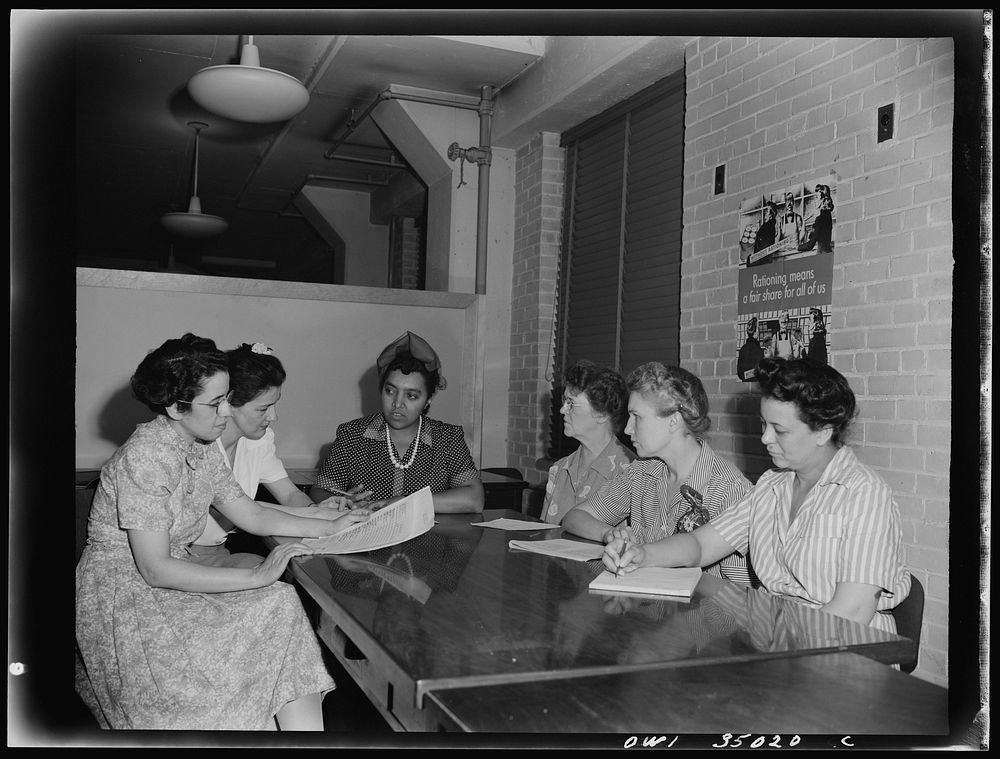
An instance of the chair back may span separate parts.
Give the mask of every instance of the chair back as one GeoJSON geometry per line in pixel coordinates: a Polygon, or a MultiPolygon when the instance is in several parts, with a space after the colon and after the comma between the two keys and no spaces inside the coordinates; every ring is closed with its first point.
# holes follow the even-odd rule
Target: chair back
{"type": "Polygon", "coordinates": [[[93,499],[96,493],[97,480],[84,487],[76,489],[75,504],[75,564],[79,562],[87,540],[89,516],[93,499]]]}
{"type": "Polygon", "coordinates": [[[914,652],[912,660],[901,664],[900,667],[903,672],[910,673],[916,668],[919,655],[919,651],[924,603],[924,589],[920,582],[915,576],[911,575],[911,589],[906,599],[891,610],[897,629],[897,633],[914,641],[914,652]]]}
{"type": "Polygon", "coordinates": [[[520,470],[516,468],[504,467],[489,467],[481,469],[482,472],[488,472],[518,480],[523,480],[523,476],[520,470]]]}

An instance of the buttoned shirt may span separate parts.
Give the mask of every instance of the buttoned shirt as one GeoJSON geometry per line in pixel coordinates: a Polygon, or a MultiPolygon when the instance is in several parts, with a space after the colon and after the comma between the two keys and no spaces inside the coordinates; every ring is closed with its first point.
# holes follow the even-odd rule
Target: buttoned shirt
{"type": "Polygon", "coordinates": [[[549,468],[544,501],[541,515],[544,521],[558,525],[569,510],[582,503],[597,492],[599,488],[618,474],[626,470],[636,456],[615,437],[612,438],[589,466],[583,464],[584,449],[582,445],[574,452],[558,461],[549,468]]]}
{"type": "Polygon", "coordinates": [[[829,463],[820,478],[806,496],[794,520],[789,520],[794,472],[780,468],[763,473],[749,496],[711,522],[718,534],[743,555],[749,555],[758,578],[768,592],[788,596],[817,607],[831,602],[839,582],[867,583],[883,589],[871,626],[892,632],[896,628],[888,611],[907,597],[911,577],[905,568],[899,512],[888,485],[869,467],[859,461],[851,448],[843,445],[829,463]]]}
{"type": "Polygon", "coordinates": [[[372,500],[382,500],[398,496],[409,495],[426,486],[436,493],[467,485],[480,477],[465,440],[463,427],[424,417],[421,432],[399,458],[408,462],[413,455],[413,464],[404,470],[393,465],[388,452],[386,422],[381,412],[340,424],[333,445],[317,476],[317,486],[326,489],[349,490],[356,487],[372,491],[372,500]]]}
{"type": "MultiPolygon", "coordinates": [[[[637,543],[651,543],[679,532],[689,532],[710,521],[741,500],[753,486],[736,466],[717,455],[708,443],[702,442],[698,457],[685,482],[674,488],[668,484],[666,464],[658,459],[636,459],[627,470],[605,484],[589,502],[596,517],[610,525],[617,525],[627,519],[631,535],[637,543]]],[[[711,574],[720,575],[737,582],[751,583],[755,581],[744,555],[734,554],[707,568],[711,574]]]]}

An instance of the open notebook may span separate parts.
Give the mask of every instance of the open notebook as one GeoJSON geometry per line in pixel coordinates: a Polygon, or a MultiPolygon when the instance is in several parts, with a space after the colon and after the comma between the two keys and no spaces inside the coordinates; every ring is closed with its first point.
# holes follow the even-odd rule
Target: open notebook
{"type": "Polygon", "coordinates": [[[598,591],[631,593],[645,595],[660,595],[690,598],[702,575],[701,567],[685,568],[642,567],[623,575],[617,576],[605,570],[590,583],[589,588],[598,591]]]}

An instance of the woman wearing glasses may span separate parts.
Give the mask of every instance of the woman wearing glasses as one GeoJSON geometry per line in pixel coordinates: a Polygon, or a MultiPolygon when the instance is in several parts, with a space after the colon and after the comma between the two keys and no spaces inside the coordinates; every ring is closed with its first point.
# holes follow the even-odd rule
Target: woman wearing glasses
{"type": "MultiPolygon", "coordinates": [[[[346,502],[342,496],[333,496],[319,505],[325,508],[316,509],[313,500],[293,484],[276,452],[275,436],[271,425],[277,418],[276,408],[286,376],[283,366],[271,348],[259,342],[242,345],[226,352],[229,383],[227,403],[231,410],[225,429],[215,442],[244,492],[253,499],[262,483],[278,503],[263,505],[298,516],[317,517],[327,514],[325,507],[338,508],[346,502]]],[[[262,558],[255,553],[230,553],[226,542],[242,544],[246,535],[236,530],[233,523],[212,506],[203,534],[188,548],[200,563],[233,566],[255,566],[262,558]]],[[[253,550],[261,550],[254,543],[253,550]]]]}
{"type": "Polygon", "coordinates": [[[130,380],[134,395],[157,415],[153,421],[141,424],[103,467],[90,515],[87,544],[76,569],[77,690],[102,727],[117,729],[249,730],[278,728],[282,730],[322,730],[322,693],[334,688],[317,641],[293,586],[278,581],[291,558],[311,552],[301,541],[280,544],[255,567],[208,566],[192,561],[188,547],[204,530],[210,502],[238,527],[254,534],[323,537],[367,518],[367,512],[326,510],[327,518],[304,518],[260,506],[244,494],[215,443],[231,414],[226,356],[210,340],[187,334],[148,353],[130,380]]]}
{"type": "Polygon", "coordinates": [[[635,455],[616,438],[625,423],[628,392],[624,381],[616,371],[582,359],[567,369],[564,381],[565,390],[561,407],[565,434],[579,441],[580,445],[573,453],[555,462],[549,470],[541,516],[544,521],[559,525],[570,509],[584,502],[610,480],[628,468],[635,455]]]}
{"type": "MultiPolygon", "coordinates": [[[[732,463],[718,456],[702,437],[710,424],[707,395],[700,380],[686,369],[650,362],[637,367],[628,377],[628,422],[625,428],[640,457],[587,501],[570,511],[562,521],[565,529],[582,537],[608,543],[617,537],[631,544],[650,543],[679,532],[690,532],[714,518],[739,501],[751,488],[750,482],[732,463]]],[[[753,575],[742,556],[730,551],[706,570],[741,583],[754,582],[753,575]]]]}

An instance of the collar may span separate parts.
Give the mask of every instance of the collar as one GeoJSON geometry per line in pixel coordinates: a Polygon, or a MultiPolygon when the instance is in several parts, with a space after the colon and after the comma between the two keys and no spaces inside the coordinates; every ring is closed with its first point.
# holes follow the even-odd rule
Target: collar
{"type": "Polygon", "coordinates": [[[170,424],[167,415],[158,415],[150,424],[162,430],[167,442],[179,450],[183,455],[189,467],[195,468],[204,461],[208,453],[209,446],[214,443],[203,444],[196,440],[188,441],[170,424]]]}
{"type": "MultiPolygon", "coordinates": [[[[849,446],[843,445],[837,452],[821,474],[814,487],[818,487],[832,484],[844,486],[848,486],[850,478],[858,463],[856,455],[849,446]]],[[[774,469],[769,471],[775,473],[774,487],[790,486],[791,481],[795,474],[791,469],[774,469]]]]}
{"type": "Polygon", "coordinates": [[[714,452],[708,444],[703,441],[700,446],[700,452],[694,466],[687,479],[684,483],[694,490],[700,493],[705,493],[711,482],[713,470],[714,452]]]}
{"type": "Polygon", "coordinates": [[[817,485],[836,484],[844,486],[848,485],[848,479],[858,463],[856,455],[849,446],[843,444],[831,460],[818,480],[817,485]]]}
{"type": "MultiPolygon", "coordinates": [[[[612,436],[608,443],[597,456],[591,464],[589,468],[595,470],[606,480],[610,479],[615,472],[615,466],[612,460],[612,456],[617,453],[624,455],[624,452],[620,452],[621,446],[616,436],[612,436]]],[[[582,445],[574,453],[578,458],[582,458],[582,445]]]]}

